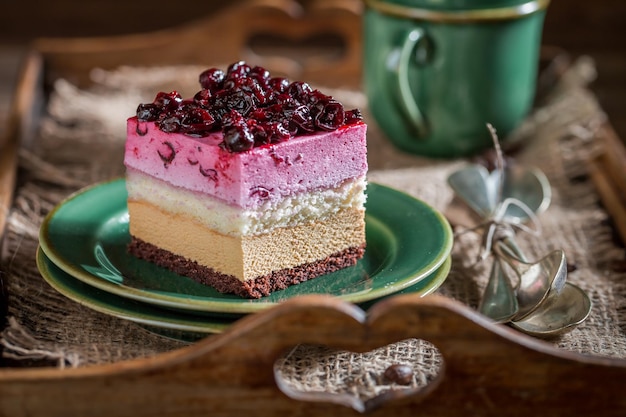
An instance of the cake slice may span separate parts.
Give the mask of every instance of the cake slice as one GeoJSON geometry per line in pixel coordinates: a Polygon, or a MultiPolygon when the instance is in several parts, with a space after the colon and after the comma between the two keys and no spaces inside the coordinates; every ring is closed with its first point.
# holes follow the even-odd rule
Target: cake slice
{"type": "Polygon", "coordinates": [[[364,255],[365,243],[364,209],[367,167],[366,126],[358,110],[345,110],[339,102],[304,83],[271,76],[264,69],[237,62],[224,71],[213,68],[200,74],[201,89],[193,99],[183,100],[177,92],[158,94],[153,103],[139,104],[136,116],[128,118],[125,158],[131,242],[128,249],[131,254],[213,287],[219,291],[249,298],[258,298],[287,287],[355,264],[364,255]]]}

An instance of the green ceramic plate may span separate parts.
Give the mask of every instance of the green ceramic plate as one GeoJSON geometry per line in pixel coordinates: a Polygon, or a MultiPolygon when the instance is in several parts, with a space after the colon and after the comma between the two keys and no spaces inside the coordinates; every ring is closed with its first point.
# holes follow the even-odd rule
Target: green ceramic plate
{"type": "MultiPolygon", "coordinates": [[[[212,333],[221,333],[238,318],[231,318],[202,315],[171,310],[123,297],[100,290],[73,277],[65,272],[57,266],[39,249],[37,255],[37,265],[44,279],[57,291],[72,300],[94,310],[110,315],[135,322],[154,332],[173,338],[193,341],[212,333]]],[[[406,288],[398,293],[410,293],[422,296],[432,293],[445,281],[450,269],[451,262],[449,256],[438,269],[420,282],[406,288]]],[[[365,309],[369,308],[376,301],[372,301],[359,305],[365,309]]]]}
{"type": "Polygon", "coordinates": [[[118,296],[96,288],[80,281],[65,272],[53,263],[40,248],[37,253],[37,266],[45,280],[57,291],[70,299],[87,307],[105,314],[132,321],[152,329],[161,329],[165,331],[195,332],[203,334],[220,333],[233,323],[234,319],[230,318],[209,317],[201,315],[188,314],[167,309],[162,309],[157,306],[118,296]]]}
{"type": "Polygon", "coordinates": [[[60,204],[45,218],[40,231],[40,244],[47,257],[65,272],[90,285],[106,292],[143,302],[176,309],[234,314],[243,314],[259,311],[294,296],[317,293],[331,294],[348,301],[358,303],[376,299],[399,291],[424,279],[438,269],[449,256],[453,241],[450,225],[442,214],[428,205],[406,194],[381,185],[369,183],[366,210],[366,232],[367,248],[364,258],[353,267],[338,271],[274,293],[261,299],[251,300],[228,294],[222,294],[213,289],[129,255],[125,249],[130,240],[128,228],[127,196],[124,179],[119,179],[90,187],[71,196],[60,204]]]}

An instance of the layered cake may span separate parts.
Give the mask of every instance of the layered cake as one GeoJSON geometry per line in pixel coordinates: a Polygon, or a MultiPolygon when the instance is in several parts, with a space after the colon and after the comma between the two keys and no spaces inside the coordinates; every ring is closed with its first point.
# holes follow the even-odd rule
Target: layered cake
{"type": "Polygon", "coordinates": [[[249,298],[258,298],[287,287],[355,264],[364,254],[365,244],[366,126],[358,109],[347,110],[334,98],[310,87],[307,83],[272,77],[265,69],[238,62],[224,70],[211,68],[199,75],[201,90],[191,99],[183,99],[177,92],[159,93],[153,102],[140,104],[136,116],[128,118],[125,157],[131,242],[128,247],[131,254],[215,288],[219,291],[249,298]]]}

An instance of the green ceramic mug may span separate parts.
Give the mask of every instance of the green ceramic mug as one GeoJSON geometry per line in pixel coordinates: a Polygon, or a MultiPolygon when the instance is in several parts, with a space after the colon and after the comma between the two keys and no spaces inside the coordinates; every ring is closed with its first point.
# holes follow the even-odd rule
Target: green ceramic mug
{"type": "Polygon", "coordinates": [[[364,87],[372,115],[391,141],[402,150],[424,156],[446,158],[467,156],[493,146],[487,123],[494,126],[501,140],[522,121],[531,108],[535,93],[539,53],[544,16],[549,0],[365,0],[364,27],[364,87]]]}

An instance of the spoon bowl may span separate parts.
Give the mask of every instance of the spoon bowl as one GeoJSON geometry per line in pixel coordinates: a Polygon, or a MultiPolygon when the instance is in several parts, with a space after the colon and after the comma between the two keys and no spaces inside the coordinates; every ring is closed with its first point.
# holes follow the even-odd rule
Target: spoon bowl
{"type": "Polygon", "coordinates": [[[590,313],[592,307],[592,303],[589,297],[582,289],[575,285],[568,282],[564,286],[561,292],[550,294],[548,298],[533,312],[522,319],[510,323],[511,326],[527,334],[538,337],[547,338],[563,334],[571,330],[586,319],[590,313]]]}
{"type": "Polygon", "coordinates": [[[497,177],[488,171],[484,166],[476,164],[470,164],[452,173],[447,179],[448,183],[455,193],[468,206],[477,214],[482,218],[486,218],[492,213],[496,206],[497,182],[497,177]]]}
{"type": "Polygon", "coordinates": [[[527,262],[520,259],[512,253],[507,245],[502,242],[498,242],[494,247],[497,257],[505,261],[513,270],[520,280],[517,289],[517,298],[519,306],[518,312],[514,319],[518,321],[529,315],[538,308],[551,292],[560,293],[566,283],[567,275],[567,264],[564,252],[560,250],[553,251],[536,262],[527,262]]]}
{"type": "MultiPolygon", "coordinates": [[[[551,187],[547,178],[540,170],[533,168],[527,168],[517,165],[506,168],[505,171],[502,193],[502,200],[509,198],[515,199],[522,202],[536,215],[545,211],[549,206],[552,198],[551,191],[551,187]]],[[[505,213],[505,217],[520,223],[522,223],[528,220],[528,215],[525,211],[514,205],[509,205],[505,213]]]]}
{"type": "MultiPolygon", "coordinates": [[[[477,164],[470,164],[452,173],[447,179],[448,183],[458,197],[478,215],[482,218],[486,218],[492,214],[499,203],[509,198],[517,199],[525,204],[533,213],[538,214],[546,210],[551,203],[551,189],[548,179],[540,170],[517,165],[507,167],[502,176],[501,196],[497,196],[501,179],[500,171],[496,170],[489,172],[484,166],[477,164]]],[[[506,208],[505,217],[514,222],[522,223],[528,220],[528,213],[513,204],[506,208]]]]}

